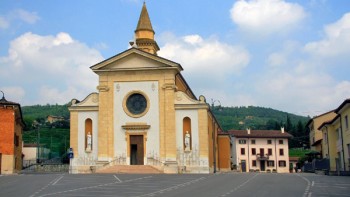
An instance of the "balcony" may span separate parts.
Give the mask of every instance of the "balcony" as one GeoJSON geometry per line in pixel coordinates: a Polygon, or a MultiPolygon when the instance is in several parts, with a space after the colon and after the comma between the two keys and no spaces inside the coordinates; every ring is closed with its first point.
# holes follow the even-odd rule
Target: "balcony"
{"type": "Polygon", "coordinates": [[[266,161],[264,160],[269,160],[269,155],[267,154],[263,155],[265,154],[258,154],[256,155],[257,159],[257,160],[261,160],[266,161]]]}

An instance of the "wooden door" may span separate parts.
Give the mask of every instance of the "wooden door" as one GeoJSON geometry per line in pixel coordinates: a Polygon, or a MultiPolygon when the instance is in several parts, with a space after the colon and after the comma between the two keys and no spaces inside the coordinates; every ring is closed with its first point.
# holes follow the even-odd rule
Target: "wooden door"
{"type": "Polygon", "coordinates": [[[244,160],[241,161],[242,172],[246,172],[247,171],[246,166],[246,161],[244,160]]]}
{"type": "Polygon", "coordinates": [[[143,135],[131,135],[130,138],[130,164],[133,165],[144,165],[144,150],[143,135]]]}

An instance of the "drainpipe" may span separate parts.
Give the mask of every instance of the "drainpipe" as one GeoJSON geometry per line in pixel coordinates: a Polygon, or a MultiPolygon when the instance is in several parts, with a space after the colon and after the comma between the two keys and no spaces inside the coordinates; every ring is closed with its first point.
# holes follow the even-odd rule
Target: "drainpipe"
{"type": "Polygon", "coordinates": [[[248,151],[247,149],[248,155],[248,166],[249,170],[248,173],[250,171],[250,167],[251,163],[250,158],[250,145],[249,147],[250,142],[250,138],[248,136],[247,144],[248,142],[248,151]]]}
{"type": "MultiPolygon", "coordinates": [[[[276,137],[275,139],[275,158],[276,164],[275,162],[276,168],[276,173],[278,173],[278,165],[279,163],[277,159],[277,150],[276,137]]],[[[287,142],[288,144],[288,141],[287,142]]]]}
{"type": "Polygon", "coordinates": [[[328,155],[328,159],[330,160],[330,152],[329,143],[329,139],[328,128],[329,127],[325,126],[326,127],[327,139],[328,155]]]}
{"type": "Polygon", "coordinates": [[[343,161],[344,171],[346,171],[345,159],[344,150],[344,145],[343,132],[342,117],[340,113],[340,122],[341,128],[340,126],[341,135],[342,147],[342,151],[343,161]]]}

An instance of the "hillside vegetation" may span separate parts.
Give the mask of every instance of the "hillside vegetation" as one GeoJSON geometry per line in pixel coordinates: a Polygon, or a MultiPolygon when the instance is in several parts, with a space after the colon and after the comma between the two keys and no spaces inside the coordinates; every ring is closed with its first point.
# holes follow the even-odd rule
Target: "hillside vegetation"
{"type": "MultiPolygon", "coordinates": [[[[224,131],[232,129],[241,130],[249,128],[255,130],[279,130],[283,126],[287,132],[291,133],[295,137],[290,140],[290,148],[299,147],[308,147],[308,132],[305,126],[310,117],[300,116],[293,114],[276,110],[269,108],[251,106],[245,107],[224,107],[212,106],[211,108],[224,131]]],[[[47,115],[64,116],[68,121],[69,117],[68,104],[62,105],[42,105],[26,106],[22,107],[25,124],[27,125],[25,130],[32,131],[36,128],[32,128],[33,121],[37,121],[40,125],[44,125],[45,128],[58,129],[67,129],[69,132],[69,123],[67,122],[63,124],[56,125],[52,125],[45,123],[47,115]]],[[[43,136],[43,138],[50,139],[51,142],[51,136],[43,136]]],[[[34,134],[30,132],[32,136],[30,141],[33,141],[34,134]]]]}
{"type": "Polygon", "coordinates": [[[309,147],[309,133],[306,127],[306,124],[310,118],[276,110],[269,108],[249,106],[247,107],[230,107],[212,106],[211,108],[221,126],[224,131],[227,131],[232,129],[237,130],[243,130],[249,128],[255,130],[280,130],[282,126],[287,131],[295,137],[289,141],[290,148],[301,147],[309,147]]]}

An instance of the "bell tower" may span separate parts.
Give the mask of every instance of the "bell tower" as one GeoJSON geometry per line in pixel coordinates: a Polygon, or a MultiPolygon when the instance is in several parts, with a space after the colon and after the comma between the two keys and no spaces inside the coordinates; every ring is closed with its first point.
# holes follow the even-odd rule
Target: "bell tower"
{"type": "Polygon", "coordinates": [[[137,26],[136,30],[135,31],[135,39],[138,50],[139,49],[152,54],[157,55],[157,51],[159,51],[159,47],[154,38],[155,33],[153,29],[146,6],[145,1],[142,8],[142,9],[137,26]]]}

